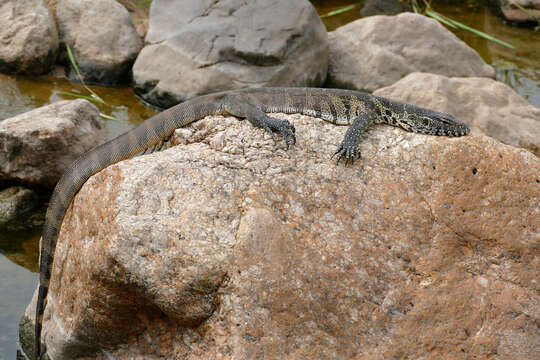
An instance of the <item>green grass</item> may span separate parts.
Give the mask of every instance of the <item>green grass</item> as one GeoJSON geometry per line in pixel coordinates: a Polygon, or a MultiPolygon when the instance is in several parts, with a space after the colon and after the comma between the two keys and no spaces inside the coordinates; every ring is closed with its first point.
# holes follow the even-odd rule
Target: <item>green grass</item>
{"type": "MultiPolygon", "coordinates": [[[[83,86],[91,95],[86,95],[80,94],[64,91],[58,91],[59,94],[86,100],[96,103],[107,105],[107,103],[90,88],[85,83],[78,66],[72,51],[69,45],[65,43],[67,53],[71,64],[75,71],[79,80],[83,86]]],[[[119,119],[111,115],[108,115],[100,112],[100,117],[110,120],[120,121],[119,119]]]]}
{"type": "Polygon", "coordinates": [[[350,10],[354,9],[356,6],[356,4],[352,5],[350,5],[342,8],[331,11],[325,14],[320,16],[322,18],[333,16],[337,15],[350,10]]]}
{"type": "MultiPolygon", "coordinates": [[[[435,19],[442,23],[453,28],[460,28],[468,31],[475,34],[488,40],[509,48],[514,50],[515,46],[488,34],[479,30],[470,27],[462,23],[447,17],[437,12],[432,9],[429,3],[424,0],[425,8],[425,13],[426,15],[435,19]]],[[[415,10],[419,8],[418,7],[415,0],[413,0],[413,7],[415,10]]]]}

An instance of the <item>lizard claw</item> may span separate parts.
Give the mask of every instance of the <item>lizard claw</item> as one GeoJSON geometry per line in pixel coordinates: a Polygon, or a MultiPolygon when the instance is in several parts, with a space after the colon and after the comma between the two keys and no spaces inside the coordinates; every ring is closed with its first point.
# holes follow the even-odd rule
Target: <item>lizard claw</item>
{"type": "Polygon", "coordinates": [[[296,143],[295,128],[289,121],[285,120],[276,119],[271,117],[266,117],[263,127],[266,131],[270,133],[274,141],[277,141],[274,135],[274,131],[279,131],[286,144],[288,150],[290,145],[296,143]]]}
{"type": "Polygon", "coordinates": [[[262,127],[267,131],[265,132],[268,132],[272,138],[275,144],[277,141],[277,140],[275,136],[273,131],[272,130],[269,126],[266,125],[262,127]]]}
{"type": "Polygon", "coordinates": [[[339,164],[340,161],[343,157],[345,160],[345,166],[348,166],[349,162],[353,166],[355,157],[359,159],[361,158],[361,154],[359,148],[356,146],[344,146],[342,143],[339,148],[336,151],[331,157],[333,160],[334,156],[338,155],[337,159],[336,164],[339,164]]]}

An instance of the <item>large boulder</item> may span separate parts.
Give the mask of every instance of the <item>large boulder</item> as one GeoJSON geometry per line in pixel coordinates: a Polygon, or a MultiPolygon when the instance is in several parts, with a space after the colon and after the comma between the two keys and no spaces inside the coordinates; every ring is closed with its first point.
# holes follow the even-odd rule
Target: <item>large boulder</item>
{"type": "MultiPolygon", "coordinates": [[[[115,0],[95,0],[91,1],[79,0],[63,0],[57,4],[56,12],[61,39],[71,48],[75,59],[85,82],[107,85],[112,85],[131,80],[131,68],[135,59],[142,47],[143,42],[137,33],[127,9],[115,0]]],[[[70,66],[70,78],[77,78],[74,69],[70,66]]]]}
{"type": "Polygon", "coordinates": [[[72,101],[62,101],[27,112],[0,122],[0,181],[13,181],[50,187],[54,186],[66,168],[82,154],[105,140],[105,127],[98,110],[94,105],[85,100],[74,100],[72,101]]]}
{"type": "Polygon", "coordinates": [[[371,92],[379,88],[390,85],[413,72],[425,72],[451,76],[468,77],[472,76],[483,77],[494,77],[494,69],[483,61],[480,55],[435,20],[424,16],[411,13],[404,13],[396,16],[373,16],[357,20],[341,27],[328,34],[330,54],[327,85],[330,87],[360,90],[371,92]]]}
{"type": "Polygon", "coordinates": [[[508,144],[527,149],[540,157],[540,109],[531,105],[507,85],[488,78],[450,78],[439,75],[423,73],[414,73],[409,75],[392,85],[375,91],[375,95],[391,98],[395,100],[411,103],[415,105],[449,113],[468,124],[469,126],[478,128],[486,134],[508,144]]]}
{"type": "Polygon", "coordinates": [[[20,74],[39,75],[47,72],[56,59],[58,48],[58,36],[55,23],[49,9],[43,0],[0,0],[0,71],[4,72],[20,74]]]}
{"type": "MultiPolygon", "coordinates": [[[[112,165],[94,176],[82,187],[66,216],[59,236],[42,336],[53,359],[240,359],[464,358],[536,358],[538,342],[537,270],[539,237],[538,218],[540,160],[529,152],[509,146],[482,135],[451,138],[413,134],[385,125],[369,131],[360,147],[364,158],[348,168],[329,159],[347,129],[301,115],[282,116],[295,124],[299,143],[286,152],[281,141],[276,146],[267,133],[235,118],[211,117],[176,132],[179,147],[112,165]]],[[[34,302],[26,310],[22,334],[32,334],[34,302]]]]}
{"type": "Polygon", "coordinates": [[[275,86],[319,86],[324,83],[327,71],[328,51],[326,30],[313,6],[306,0],[293,1],[285,0],[270,1],[264,0],[245,1],[241,0],[220,0],[214,1],[184,0],[158,1],[152,1],[149,29],[146,38],[147,46],[141,51],[134,65],[133,72],[136,92],[145,100],[160,107],[168,107],[192,97],[212,92],[246,87],[275,86]]]}

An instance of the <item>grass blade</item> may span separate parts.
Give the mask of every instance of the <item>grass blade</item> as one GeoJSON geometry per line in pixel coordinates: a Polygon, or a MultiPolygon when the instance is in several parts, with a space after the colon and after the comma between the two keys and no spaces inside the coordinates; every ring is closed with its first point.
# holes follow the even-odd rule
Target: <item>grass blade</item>
{"type": "Polygon", "coordinates": [[[439,14],[435,12],[428,9],[426,9],[426,14],[431,17],[453,28],[457,29],[457,26],[443,17],[439,14]]]}
{"type": "Polygon", "coordinates": [[[99,115],[104,118],[110,120],[119,121],[117,122],[122,122],[122,121],[114,116],[105,114],[100,112],[99,115]]]}
{"type": "Polygon", "coordinates": [[[438,15],[446,21],[451,23],[456,27],[466,30],[486,39],[499,44],[503,46],[507,47],[513,50],[516,48],[512,45],[502,40],[496,38],[488,34],[476,29],[470,27],[462,23],[444,16],[436,13],[438,15]]]}
{"type": "Polygon", "coordinates": [[[418,5],[416,0],[412,0],[412,6],[415,13],[418,14],[420,13],[420,9],[418,5]]]}
{"type": "Polygon", "coordinates": [[[74,56],[70,47],[68,44],[65,44],[69,60],[70,60],[71,64],[75,70],[79,78],[82,78],[82,76],[80,72],[77,64],[75,60],[74,56]]]}
{"type": "Polygon", "coordinates": [[[516,47],[504,41],[494,37],[488,34],[473,28],[467,26],[461,23],[451,19],[448,19],[458,27],[469,31],[473,33],[486,39],[504,46],[514,50],[516,47]]]}
{"type": "Polygon", "coordinates": [[[83,99],[94,102],[104,104],[106,103],[100,98],[96,98],[92,96],[83,95],[69,92],[58,90],[57,93],[64,95],[78,98],[83,99]]]}
{"type": "Polygon", "coordinates": [[[333,16],[347,11],[351,10],[356,7],[356,4],[354,4],[332,11],[331,11],[319,17],[323,18],[333,16]]]}
{"type": "Polygon", "coordinates": [[[430,4],[424,0],[426,7],[425,11],[428,16],[432,17],[441,22],[453,28],[460,28],[466,30],[486,39],[511,49],[515,49],[514,46],[502,40],[496,38],[488,34],[478,30],[470,27],[462,23],[447,17],[432,10],[430,4]]]}
{"type": "Polygon", "coordinates": [[[94,97],[100,101],[101,103],[105,104],[105,101],[102,99],[93,91],[87,86],[79,70],[79,68],[77,64],[71,49],[69,45],[67,43],[65,44],[69,60],[70,60],[71,64],[75,70],[79,79],[81,83],[92,95],[94,97]]]}

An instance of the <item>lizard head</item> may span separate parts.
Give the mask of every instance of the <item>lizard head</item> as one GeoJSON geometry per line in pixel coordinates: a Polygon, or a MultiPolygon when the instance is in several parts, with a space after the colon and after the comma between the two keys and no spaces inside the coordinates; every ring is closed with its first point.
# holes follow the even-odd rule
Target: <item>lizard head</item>
{"type": "Polygon", "coordinates": [[[406,123],[410,127],[412,131],[425,134],[449,136],[452,137],[457,137],[467,135],[470,130],[467,125],[457,119],[449,114],[426,109],[421,109],[424,111],[408,114],[402,121],[406,123]]]}

